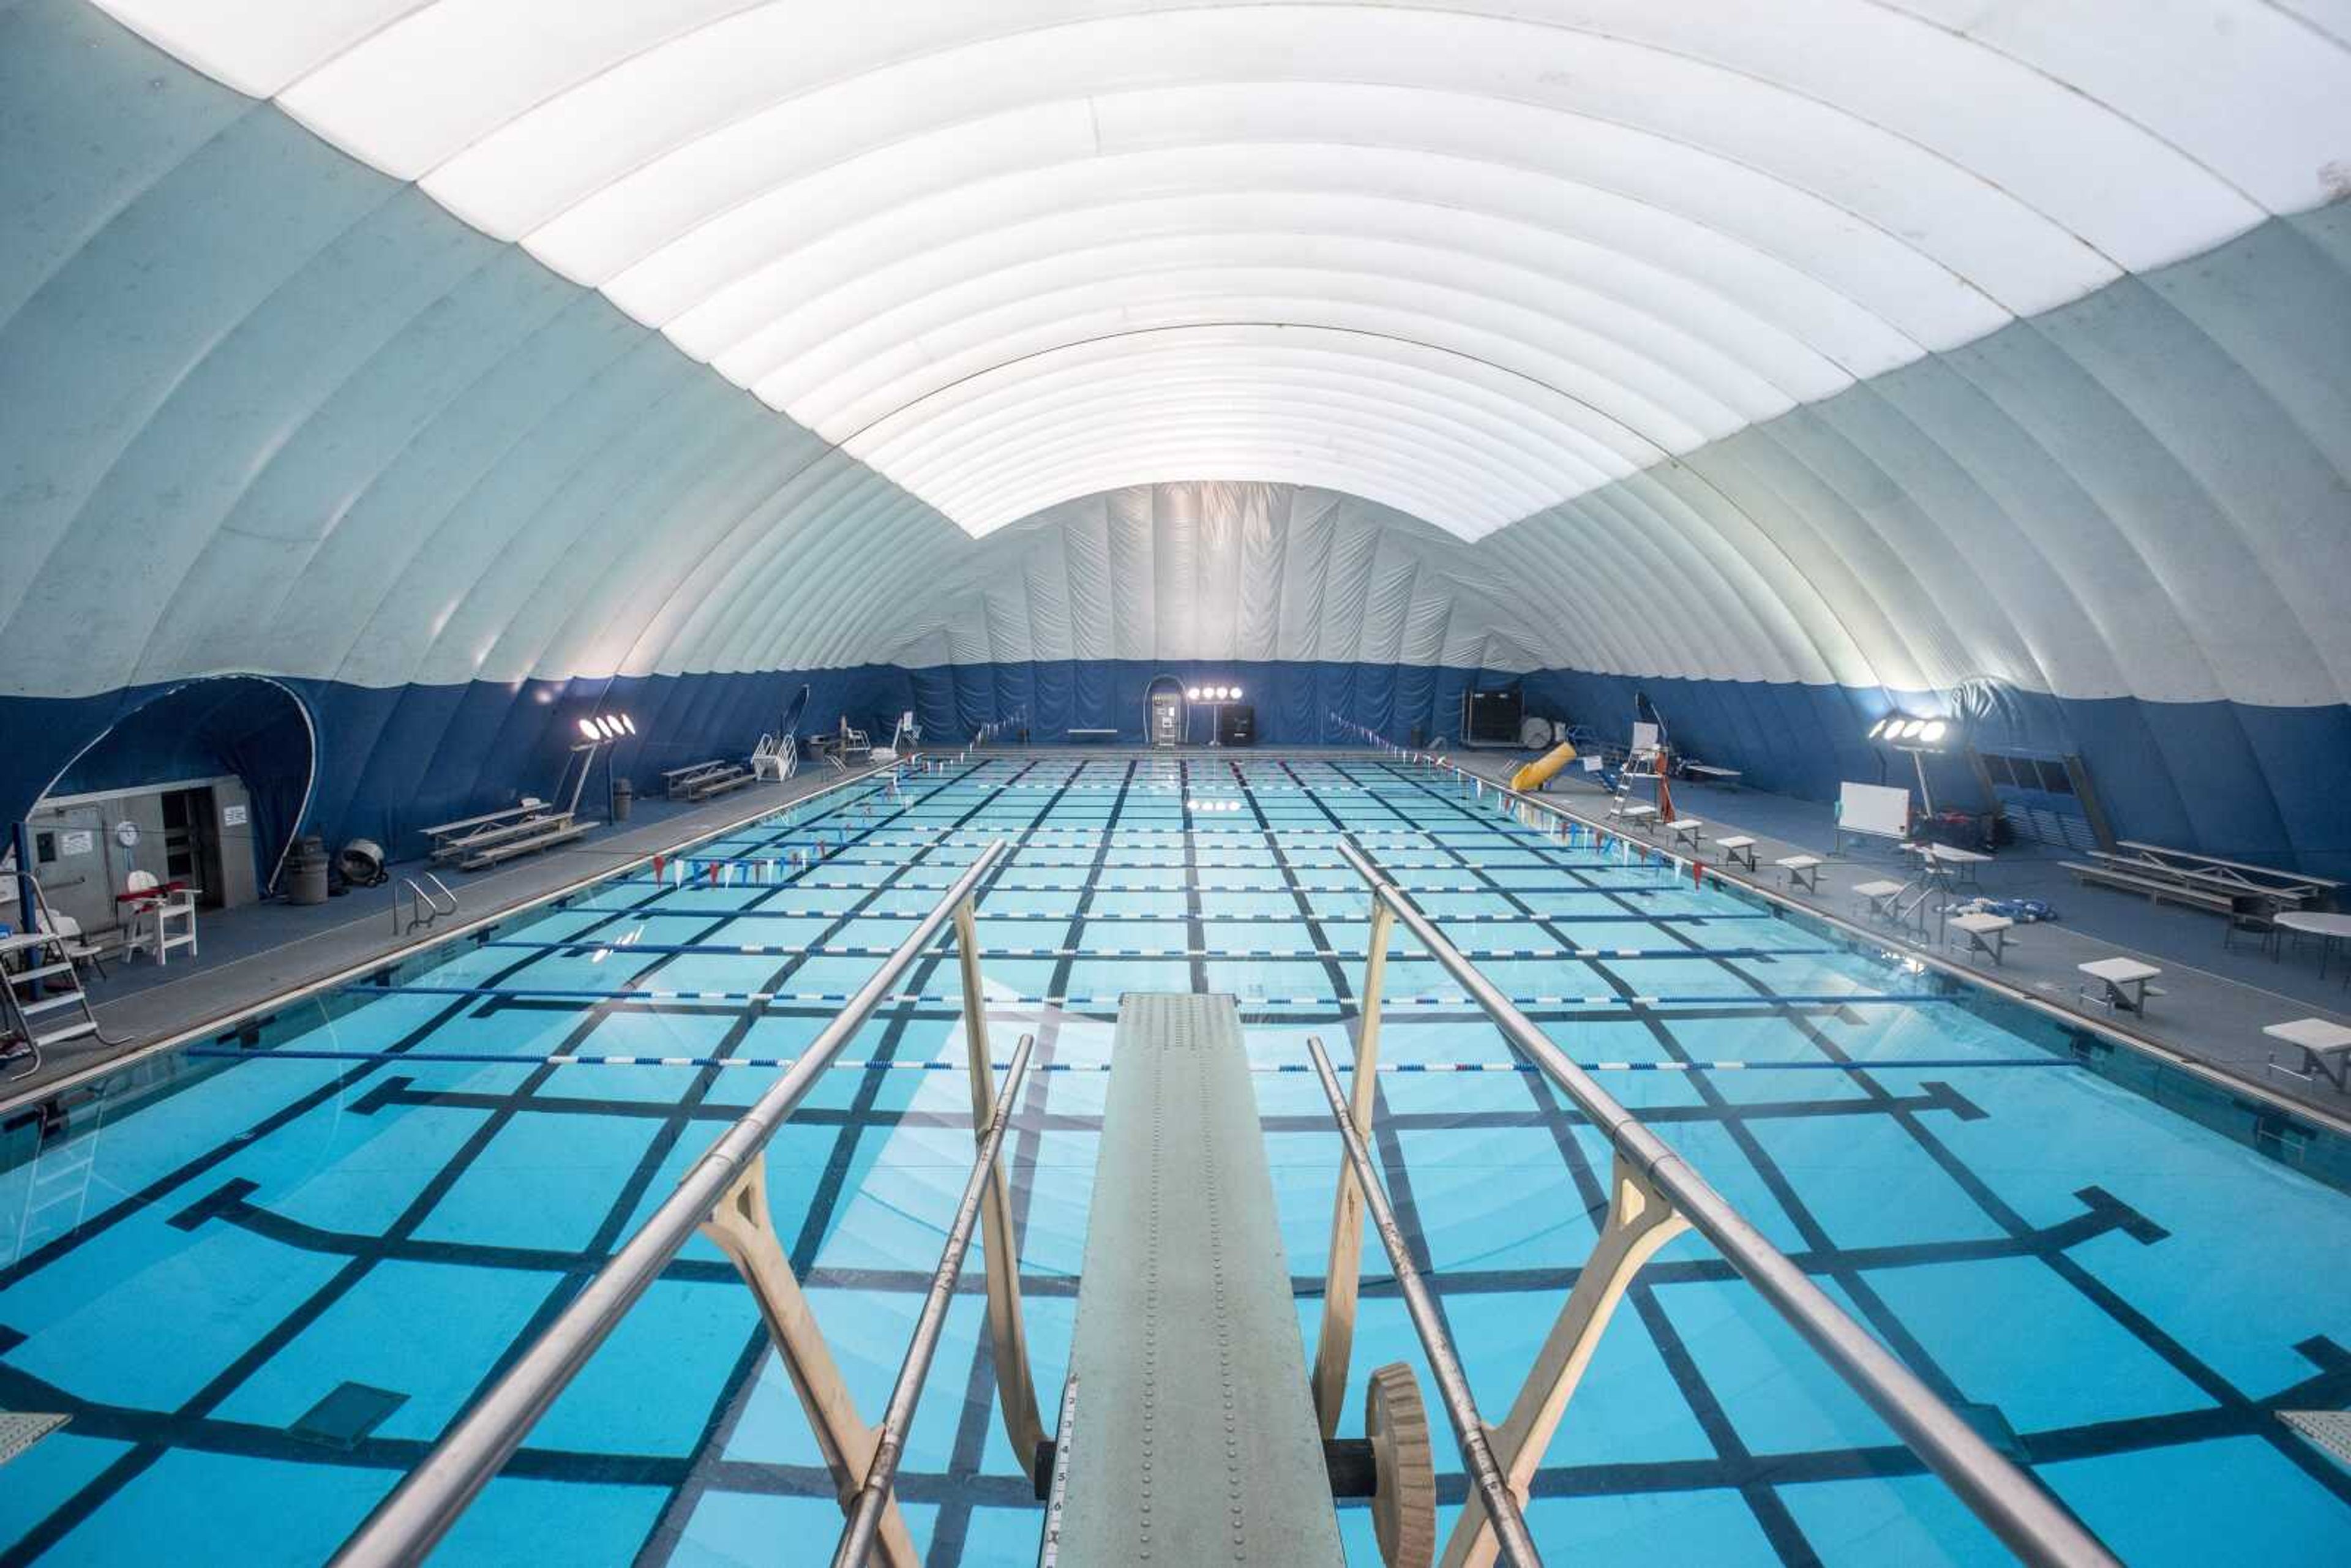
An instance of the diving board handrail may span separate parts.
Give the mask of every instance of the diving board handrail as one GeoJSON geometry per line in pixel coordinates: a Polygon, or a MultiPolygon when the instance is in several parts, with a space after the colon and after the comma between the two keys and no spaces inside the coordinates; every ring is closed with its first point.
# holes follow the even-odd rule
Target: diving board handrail
{"type": "MultiPolygon", "coordinates": [[[[2000,1453],[1772,1244],[1685,1160],[1556,1046],[1352,842],[1342,839],[1339,852],[1372,891],[1374,958],[1385,946],[1385,915],[1401,925],[1481,1008],[1515,1051],[1534,1063],[1609,1142],[1614,1156],[1609,1219],[1510,1416],[1494,1435],[1515,1491],[1523,1492],[1622,1292],[1648,1257],[1684,1228],[1697,1231],[2010,1549],[2029,1564],[2118,1566],[2116,1558],[2036,1480],[2000,1453]]],[[[1491,1562],[1491,1527],[1475,1497],[1467,1505],[1444,1559],[1447,1568],[1491,1562]]],[[[1368,1100],[1358,1086],[1353,1131],[1361,1134],[1368,1121],[1368,1100]]],[[[1363,1003],[1367,1024],[1376,1016],[1378,992],[1368,987],[1363,1003]]],[[[1331,1328],[1332,1285],[1326,1285],[1325,1329],[1331,1328]]],[[[1340,1215],[1343,1219],[1351,1182],[1343,1179],[1340,1215]]]]}
{"type": "MultiPolygon", "coordinates": [[[[768,1219],[763,1151],[795,1108],[952,920],[967,939],[978,886],[1003,861],[1009,844],[998,838],[988,844],[785,1072],[719,1137],[554,1321],[346,1541],[332,1561],[340,1568],[385,1568],[419,1563],[447,1532],[640,1299],[697,1232],[707,1231],[751,1284],[845,1501],[870,1469],[873,1433],[861,1424],[768,1219]]],[[[882,1546],[890,1568],[914,1568],[917,1560],[893,1506],[885,1510],[882,1546]]],[[[967,1009],[976,1009],[979,989],[976,943],[965,940],[962,958],[967,1009]]],[[[997,1255],[1009,1251],[990,1214],[991,1328],[996,1326],[997,1255]]],[[[983,1014],[967,1010],[975,1061],[987,1062],[983,1014]]],[[[1025,1360],[1010,1373],[999,1343],[999,1376],[1032,1390],[1025,1360]]],[[[1017,1322],[1017,1270],[1011,1309],[1017,1322]]]]}
{"type": "Polygon", "coordinates": [[[1035,1036],[1023,1034],[1009,1062],[993,1117],[987,1124],[879,1429],[874,1457],[860,1488],[832,1561],[832,1568],[863,1568],[884,1515],[918,1400],[946,1322],[965,1257],[987,1190],[1003,1185],[998,1155],[1029,1064],[1035,1036]]]}
{"type": "Polygon", "coordinates": [[[1391,1261],[1393,1272],[1455,1430],[1469,1478],[1493,1522],[1500,1556],[1514,1568],[1541,1568],[1541,1560],[1527,1530],[1520,1506],[1492,1451],[1490,1440],[1441,1317],[1409,1252],[1405,1239],[1320,1039],[1310,1035],[1306,1044],[1314,1068],[1331,1106],[1350,1168],[1391,1261]]]}

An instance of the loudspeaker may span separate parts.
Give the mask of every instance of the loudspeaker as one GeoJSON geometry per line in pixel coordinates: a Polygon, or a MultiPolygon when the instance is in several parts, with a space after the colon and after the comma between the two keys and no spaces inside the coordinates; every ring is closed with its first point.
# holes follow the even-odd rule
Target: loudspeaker
{"type": "Polygon", "coordinates": [[[1218,744],[1228,747],[1254,745],[1256,733],[1254,706],[1228,703],[1221,708],[1217,725],[1218,744]]]}

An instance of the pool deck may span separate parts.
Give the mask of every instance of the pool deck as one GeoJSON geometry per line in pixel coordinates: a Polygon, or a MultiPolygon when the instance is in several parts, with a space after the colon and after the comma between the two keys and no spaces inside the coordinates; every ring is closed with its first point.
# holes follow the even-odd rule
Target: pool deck
{"type": "MultiPolygon", "coordinates": [[[[2210,1069],[2306,1110],[2342,1133],[2351,1133],[2351,1099],[2324,1082],[2310,1085],[2267,1069],[2271,1049],[2292,1054],[2261,1032],[2266,1025],[2313,1016],[2351,1026],[2351,999],[2341,962],[2321,978],[2314,949],[2272,958],[2251,947],[2223,950],[2221,921],[2203,911],[2152,903],[2133,894],[2074,883],[2059,862],[2077,856],[2027,843],[2008,847],[1978,871],[1984,895],[2045,900],[2057,909],[2057,920],[2014,926],[2002,966],[1961,957],[1955,949],[1906,936],[1898,928],[1867,918],[1866,903],[1852,891],[1861,883],[1907,878],[1909,862],[1891,846],[1834,853],[1834,821],[1830,806],[1740,789],[1674,782],[1677,813],[1703,820],[1706,838],[1695,856],[1722,877],[1860,927],[1886,947],[1927,953],[1970,967],[1980,978],[2210,1069]],[[2079,964],[2116,956],[2135,956],[2163,970],[2143,1018],[2081,1004],[2079,964]],[[1823,857],[1817,894],[1787,887],[1771,862],[1798,852],[1823,857]],[[1716,840],[1731,833],[1754,836],[1760,875],[1721,863],[1716,840]]],[[[1604,822],[1609,791],[1574,778],[1543,798],[1643,842],[1664,838],[1604,822]]],[[[1510,752],[1455,756],[1458,766],[1498,783],[1525,759],[1510,752]]]]}
{"type": "Polygon", "coordinates": [[[51,1051],[39,1071],[0,1083],[0,1118],[83,1084],[93,1077],[159,1051],[182,1037],[228,1022],[274,1000],[362,969],[603,876],[633,860],[674,850],[879,770],[807,771],[784,783],[756,783],[699,806],[643,800],[629,823],[601,825],[580,840],[477,873],[441,873],[459,902],[458,914],[412,934],[402,931],[392,907],[405,878],[434,869],[420,862],[399,862],[386,886],[357,889],[316,907],[269,902],[201,915],[199,957],[159,967],[147,960],[109,960],[107,978],[89,981],[94,1013],[106,1031],[127,1043],[110,1046],[89,1039],[51,1051]]]}

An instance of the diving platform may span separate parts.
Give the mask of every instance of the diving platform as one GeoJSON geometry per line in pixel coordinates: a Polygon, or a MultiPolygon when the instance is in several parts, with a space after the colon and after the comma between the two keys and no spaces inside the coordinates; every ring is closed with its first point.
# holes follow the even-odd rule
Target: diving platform
{"type": "Polygon", "coordinates": [[[1230,996],[1131,993],[1121,999],[1081,1280],[1043,1563],[1059,1568],[1123,1568],[1139,1563],[1344,1565],[1332,1495],[1313,1406],[1238,1014],[1230,996]]]}

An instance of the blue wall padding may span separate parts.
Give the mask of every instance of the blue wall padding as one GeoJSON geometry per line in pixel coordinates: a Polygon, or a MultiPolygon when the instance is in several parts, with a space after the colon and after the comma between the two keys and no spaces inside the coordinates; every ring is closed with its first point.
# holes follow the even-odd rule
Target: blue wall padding
{"type": "MultiPolygon", "coordinates": [[[[616,768],[651,791],[663,769],[713,756],[744,756],[761,733],[777,728],[804,684],[811,693],[798,731],[830,729],[841,716],[885,737],[900,709],[914,708],[933,747],[961,742],[982,724],[1019,714],[1036,742],[1060,742],[1071,727],[1113,727],[1125,743],[1141,743],[1147,685],[1162,674],[1186,685],[1240,684],[1256,709],[1264,746],[1347,744],[1357,723],[1395,740],[1456,741],[1463,690],[1522,678],[1465,668],[1313,663],[1063,661],[767,674],[731,674],[376,689],[287,678],[316,726],[321,757],[306,829],[336,843],[363,834],[413,856],[420,827],[552,792],[580,716],[596,711],[631,713],[641,734],[616,749],[616,768]]],[[[2081,755],[2118,835],[2328,875],[2351,876],[2351,709],[2056,698],[2026,694],[1971,733],[1978,747],[2081,755]]],[[[1657,706],[1683,753],[1743,770],[1749,787],[1818,800],[1834,800],[1841,779],[1907,783],[1907,759],[1866,744],[1865,732],[1895,698],[1880,691],[1777,683],[1650,679],[1548,670],[1523,677],[1531,715],[1573,720],[1616,737],[1629,734],[1635,689],[1657,706]]],[[[72,700],[0,696],[0,821],[18,820],[68,761],[120,719],[178,688],[162,685],[72,700]]],[[[266,728],[246,737],[241,776],[284,776],[289,731],[266,728]]],[[[174,708],[162,708],[129,760],[171,771],[174,708]]],[[[1958,759],[1945,759],[1929,775],[1942,804],[1972,802],[1974,778],[1958,759]]],[[[94,777],[129,763],[95,753],[68,787],[105,788],[141,780],[94,777]]],[[[1195,740],[1207,739],[1206,710],[1194,715],[1195,740]]]]}
{"type": "MultiPolygon", "coordinates": [[[[317,737],[318,775],[304,828],[336,845],[356,835],[377,839],[402,859],[422,852],[421,827],[511,804],[523,793],[551,797],[585,715],[628,713],[639,734],[613,748],[612,766],[643,790],[658,789],[663,769],[714,757],[745,758],[762,733],[777,729],[803,685],[810,689],[799,731],[830,728],[841,716],[885,735],[897,712],[912,705],[906,674],[892,666],[862,666],[820,672],[626,677],[376,689],[328,681],[278,678],[306,707],[317,737]]],[[[111,788],[183,775],[188,747],[216,756],[212,741],[178,733],[225,680],[148,685],[77,700],[0,695],[0,821],[20,821],[75,755],[120,724],[125,740],[91,753],[111,772],[105,783],[94,782],[87,761],[68,788],[111,788]]],[[[244,766],[227,768],[255,783],[298,770],[299,726],[281,725],[238,737],[244,766]]],[[[601,767],[588,800],[604,788],[601,767]]]]}
{"type": "MultiPolygon", "coordinates": [[[[2351,876],[2351,706],[2278,707],[2225,702],[2158,703],[2131,698],[2082,699],[2013,693],[2008,711],[1970,729],[1977,748],[2079,755],[2117,836],[2331,876],[2351,876]]],[[[1530,711],[1567,715],[1620,739],[1628,734],[1635,689],[1656,702],[1682,753],[1743,770],[1750,787],[1812,800],[1834,800],[1842,779],[1908,783],[1907,758],[1867,744],[1865,733],[1895,698],[1877,690],[1753,682],[1672,680],[1550,671],[1528,678],[1530,711]]],[[[1929,768],[1939,804],[1973,804],[1978,788],[1963,762],[1950,758],[1929,768]]],[[[1920,698],[1914,711],[1940,711],[1935,699],[1920,698]]]]}
{"type": "Polygon", "coordinates": [[[310,745],[302,706],[290,690],[268,681],[230,678],[203,681],[171,691],[139,707],[69,765],[50,791],[61,795],[105,791],[228,774],[241,778],[247,788],[251,815],[250,846],[257,879],[267,882],[298,824],[310,780],[310,745]]]}
{"type": "MultiPolygon", "coordinates": [[[[982,724],[1017,714],[1024,717],[1033,740],[1060,743],[1071,728],[1114,728],[1126,745],[1144,741],[1144,692],[1154,678],[1167,674],[1185,685],[1238,685],[1256,711],[1260,745],[1331,745],[1352,741],[1351,722],[1405,741],[1417,726],[1425,738],[1453,735],[1458,728],[1461,694],[1473,681],[1484,685],[1508,685],[1516,676],[1466,668],[1317,663],[1168,661],[1041,661],[930,666],[908,671],[916,715],[933,742],[967,737],[982,724]]],[[[1208,712],[1204,706],[1193,713],[1194,739],[1207,739],[1208,712]]]]}

